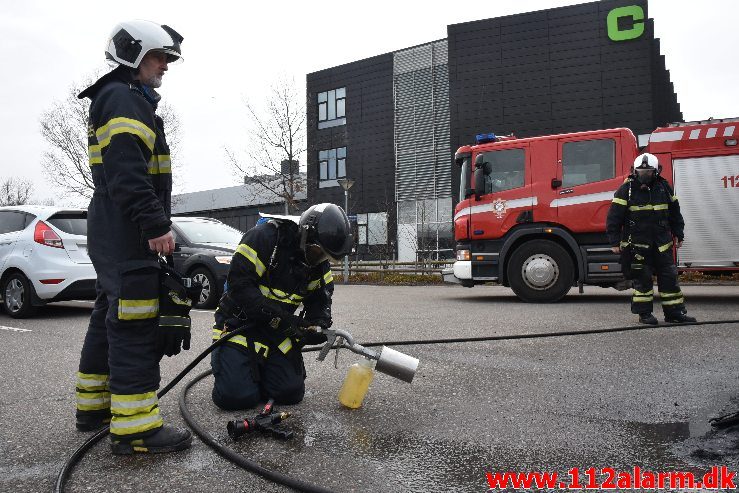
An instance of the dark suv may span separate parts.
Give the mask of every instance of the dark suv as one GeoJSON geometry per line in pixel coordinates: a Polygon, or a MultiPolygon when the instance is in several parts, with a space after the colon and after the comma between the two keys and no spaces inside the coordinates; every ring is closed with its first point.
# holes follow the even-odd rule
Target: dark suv
{"type": "Polygon", "coordinates": [[[215,219],[202,217],[172,217],[172,229],[178,249],[173,255],[175,267],[178,271],[189,276],[196,282],[200,282],[203,286],[199,301],[195,304],[195,308],[211,308],[215,307],[223,291],[232,256],[241,240],[242,232],[215,219]]]}

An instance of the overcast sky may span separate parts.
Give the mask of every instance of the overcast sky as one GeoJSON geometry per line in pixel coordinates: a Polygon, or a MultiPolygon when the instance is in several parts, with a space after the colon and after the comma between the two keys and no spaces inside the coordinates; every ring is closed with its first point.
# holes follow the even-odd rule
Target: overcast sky
{"type": "MultiPolygon", "coordinates": [[[[446,37],[446,25],[584,2],[553,0],[466,1],[445,2],[378,0],[355,6],[355,2],[325,1],[238,2],[212,0],[208,2],[137,1],[106,3],[87,1],[0,0],[0,64],[3,68],[0,96],[0,181],[13,175],[34,181],[36,199],[54,198],[58,204],[65,202],[44,178],[40,162],[46,145],[39,133],[39,116],[70,88],[100,67],[106,38],[117,21],[142,18],[170,25],[183,35],[184,63],[170,67],[160,92],[181,117],[181,142],[175,173],[180,170],[179,191],[190,192],[239,184],[226,162],[224,148],[246,149],[244,98],[258,105],[266,99],[270,86],[282,76],[294,80],[303,95],[307,73],[446,37]]],[[[739,116],[739,98],[736,93],[739,71],[735,58],[738,36],[739,2],[728,0],[708,0],[701,2],[679,2],[671,0],[649,0],[649,11],[686,120],[739,116]]]]}

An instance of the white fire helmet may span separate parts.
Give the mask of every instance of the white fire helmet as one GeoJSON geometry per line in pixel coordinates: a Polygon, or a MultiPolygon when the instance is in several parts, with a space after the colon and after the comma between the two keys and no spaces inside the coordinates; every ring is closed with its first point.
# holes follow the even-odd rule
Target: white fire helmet
{"type": "Polygon", "coordinates": [[[657,157],[649,153],[644,153],[636,157],[634,164],[634,169],[638,182],[644,185],[648,185],[653,182],[660,171],[659,161],[658,161],[657,157]]]}
{"type": "Polygon", "coordinates": [[[655,155],[648,153],[643,153],[636,157],[634,161],[634,169],[637,170],[641,169],[646,170],[652,170],[657,172],[659,168],[659,163],[658,159],[655,155]]]}
{"type": "Polygon", "coordinates": [[[143,20],[133,20],[119,23],[115,26],[108,38],[105,53],[108,61],[134,68],[138,68],[144,56],[150,51],[161,51],[168,55],[167,59],[169,63],[182,59],[181,48],[182,36],[173,29],[166,25],[161,25],[154,22],[143,20]]]}

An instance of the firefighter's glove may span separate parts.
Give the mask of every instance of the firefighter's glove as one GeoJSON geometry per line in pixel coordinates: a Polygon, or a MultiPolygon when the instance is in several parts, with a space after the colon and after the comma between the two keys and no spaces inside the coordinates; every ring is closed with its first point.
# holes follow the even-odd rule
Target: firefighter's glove
{"type": "Polygon", "coordinates": [[[316,345],[323,344],[327,341],[327,337],[325,333],[321,332],[322,328],[320,326],[312,325],[302,331],[301,337],[301,342],[305,345],[316,345]]]}
{"type": "Polygon", "coordinates": [[[277,330],[287,337],[296,338],[301,338],[302,333],[308,325],[306,321],[300,317],[290,314],[284,313],[279,316],[272,318],[269,324],[272,328],[277,330]]]}
{"type": "Polygon", "coordinates": [[[190,344],[191,336],[188,317],[188,326],[163,326],[161,323],[159,328],[160,332],[160,349],[163,354],[167,356],[173,356],[179,354],[181,349],[188,350],[190,349],[190,344]]]}
{"type": "Polygon", "coordinates": [[[191,320],[189,314],[192,304],[192,300],[187,297],[181,297],[175,290],[166,290],[160,297],[159,332],[160,350],[164,355],[171,356],[178,354],[181,349],[190,350],[190,334],[191,320]]]}

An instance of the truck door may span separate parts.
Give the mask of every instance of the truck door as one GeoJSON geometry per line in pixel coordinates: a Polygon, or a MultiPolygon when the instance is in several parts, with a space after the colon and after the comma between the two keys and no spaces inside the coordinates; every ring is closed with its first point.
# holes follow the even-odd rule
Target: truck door
{"type": "Polygon", "coordinates": [[[739,229],[736,225],[736,214],[739,209],[739,154],[731,155],[677,158],[673,160],[674,191],[679,200],[682,215],[685,221],[685,243],[677,252],[678,264],[682,267],[739,267],[739,229]]]}
{"type": "Polygon", "coordinates": [[[531,192],[531,171],[528,145],[520,146],[481,152],[483,153],[485,189],[479,200],[471,200],[471,214],[470,227],[472,240],[499,238],[519,222],[523,222],[522,215],[530,214],[536,201],[531,192]]]}
{"type": "Polygon", "coordinates": [[[604,231],[606,218],[614,193],[623,182],[623,166],[621,153],[620,136],[618,132],[593,135],[573,136],[558,139],[558,180],[552,184],[557,196],[549,205],[556,208],[559,222],[575,233],[600,232],[604,231]]]}

